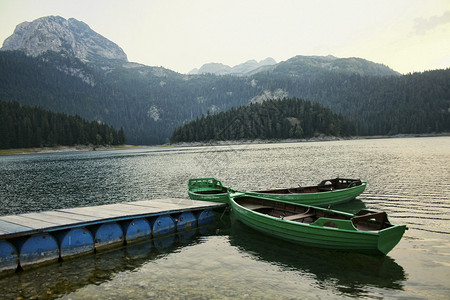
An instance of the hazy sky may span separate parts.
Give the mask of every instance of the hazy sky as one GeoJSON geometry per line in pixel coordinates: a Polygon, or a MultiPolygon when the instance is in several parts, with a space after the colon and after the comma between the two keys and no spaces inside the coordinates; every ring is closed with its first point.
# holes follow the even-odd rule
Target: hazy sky
{"type": "Polygon", "coordinates": [[[339,57],[359,57],[387,65],[397,71],[404,73],[450,67],[450,0],[311,0],[307,1],[299,0],[160,0],[0,0],[0,42],[12,34],[17,24],[50,15],[58,15],[67,19],[73,17],[88,24],[95,31],[116,43],[125,51],[129,60],[152,66],[161,66],[183,73],[209,62],[219,62],[232,66],[251,59],[261,60],[269,56],[279,62],[297,55],[333,55],[339,57]]]}

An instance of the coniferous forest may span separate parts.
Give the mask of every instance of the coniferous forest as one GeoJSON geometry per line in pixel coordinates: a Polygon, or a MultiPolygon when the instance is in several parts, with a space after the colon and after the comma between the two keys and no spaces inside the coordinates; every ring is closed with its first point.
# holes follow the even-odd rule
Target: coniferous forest
{"type": "Polygon", "coordinates": [[[183,142],[252,139],[277,139],[300,138],[309,138],[321,135],[332,136],[348,136],[356,134],[356,124],[335,113],[318,103],[313,103],[301,99],[293,98],[281,100],[271,100],[253,104],[213,115],[204,116],[175,129],[171,139],[172,143],[183,142]]]}
{"type": "MultiPolygon", "coordinates": [[[[302,68],[297,64],[289,66],[289,61],[282,64],[283,68],[270,71],[263,71],[250,76],[182,75],[163,68],[134,65],[126,67],[119,65],[87,65],[77,59],[50,52],[34,58],[15,51],[0,52],[0,99],[33,106],[37,105],[55,112],[78,115],[87,120],[97,120],[118,128],[123,127],[128,143],[146,145],[168,143],[175,129],[210,112],[212,115],[247,105],[257,99],[299,98],[318,103],[355,122],[357,136],[437,133],[450,131],[450,69],[402,75],[383,76],[365,75],[302,68]]],[[[230,114],[227,123],[233,122],[234,115],[230,114]]]]}
{"type": "Polygon", "coordinates": [[[66,146],[81,145],[119,145],[125,143],[125,136],[122,128],[118,131],[106,124],[101,124],[96,121],[89,122],[78,116],[69,116],[64,113],[55,113],[41,108],[24,105],[22,106],[16,102],[10,102],[0,101],[0,149],[17,148],[24,148],[48,146],[62,145],[66,146]]]}

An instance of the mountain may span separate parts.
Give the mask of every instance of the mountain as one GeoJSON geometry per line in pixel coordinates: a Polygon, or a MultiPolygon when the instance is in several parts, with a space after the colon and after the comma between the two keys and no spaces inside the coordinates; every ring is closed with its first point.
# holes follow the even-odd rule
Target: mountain
{"type": "Polygon", "coordinates": [[[123,62],[127,62],[127,56],[119,46],[95,32],[86,24],[75,19],[71,18],[67,20],[58,16],[41,17],[33,22],[25,22],[18,25],[11,36],[4,41],[3,46],[0,50],[19,50],[31,56],[36,57],[48,51],[60,52],[77,58],[84,62],[93,62],[105,59],[123,62]]]}
{"type": "Polygon", "coordinates": [[[198,69],[197,73],[195,73],[195,69],[190,71],[189,73],[190,75],[203,74],[207,74],[226,75],[232,73],[232,67],[225,65],[221,63],[208,63],[203,65],[198,69]]]}
{"type": "MultiPolygon", "coordinates": [[[[131,64],[104,66],[106,65],[85,64],[78,59],[50,51],[36,57],[27,56],[23,53],[18,51],[0,51],[0,100],[13,101],[33,106],[37,105],[52,111],[81,116],[82,118],[112,125],[116,129],[123,127],[127,138],[127,142],[131,144],[160,144],[166,141],[177,124],[184,121],[187,117],[187,112],[181,117],[177,108],[190,103],[183,94],[183,88],[178,84],[182,82],[177,73],[164,69],[131,64]]],[[[199,111],[193,110],[193,114],[197,115],[199,111]]],[[[194,98],[189,93],[188,98],[194,98]]]]}
{"type": "Polygon", "coordinates": [[[203,74],[228,75],[235,75],[240,76],[247,75],[251,73],[256,72],[262,68],[268,66],[276,65],[276,61],[274,59],[269,57],[259,62],[255,60],[250,60],[238,65],[232,67],[219,63],[209,63],[205,64],[199,69],[195,69],[191,70],[188,74],[192,75],[203,74]]]}
{"type": "Polygon", "coordinates": [[[316,75],[319,73],[325,73],[358,74],[364,76],[399,76],[400,74],[386,66],[359,58],[338,58],[330,55],[328,56],[301,56],[299,55],[275,65],[271,72],[275,74],[280,74],[292,76],[307,76],[316,75]]]}
{"type": "MultiPolygon", "coordinates": [[[[89,30],[86,24],[73,19],[65,20],[59,17],[39,18],[43,25],[31,26],[33,22],[18,26],[18,36],[29,36],[28,40],[39,41],[49,40],[50,47],[38,43],[41,51],[32,52],[34,46],[19,46],[7,48],[17,37],[9,39],[0,52],[0,100],[41,107],[53,111],[79,116],[90,121],[108,124],[118,128],[123,127],[129,144],[162,144],[168,142],[175,128],[204,115],[211,115],[254,103],[260,103],[272,99],[299,98],[323,105],[356,123],[358,135],[377,135],[407,133],[425,133],[450,131],[450,69],[404,75],[400,75],[384,66],[356,58],[297,56],[274,65],[266,65],[241,76],[219,76],[211,74],[183,75],[161,67],[154,67],[126,61],[126,55],[110,55],[106,45],[116,45],[89,30]],[[76,48],[68,45],[84,45],[87,55],[79,56],[76,48]],[[77,24],[86,29],[85,34],[81,34],[78,27],[68,23],[77,24]],[[59,43],[62,47],[51,48],[59,43]],[[60,28],[61,34],[56,30],[50,28],[60,28]]],[[[244,72],[254,67],[255,61],[239,65],[244,72]]],[[[28,45],[24,38],[23,45],[28,45]]]]}
{"type": "Polygon", "coordinates": [[[267,72],[275,74],[280,74],[290,76],[307,76],[316,75],[319,73],[330,73],[328,72],[347,74],[358,74],[364,76],[399,76],[399,73],[384,65],[372,62],[359,58],[338,58],[331,55],[327,56],[303,56],[299,55],[277,64],[272,58],[268,58],[259,62],[251,60],[233,67],[219,63],[209,63],[205,64],[199,69],[194,69],[188,73],[192,75],[197,74],[231,75],[248,76],[261,72],[267,72]]]}

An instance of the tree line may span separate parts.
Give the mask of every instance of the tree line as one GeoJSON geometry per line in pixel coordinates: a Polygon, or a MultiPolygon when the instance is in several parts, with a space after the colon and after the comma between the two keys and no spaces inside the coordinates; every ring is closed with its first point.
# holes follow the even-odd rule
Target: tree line
{"type": "Polygon", "coordinates": [[[276,139],[299,138],[309,138],[322,135],[329,136],[349,136],[357,133],[355,124],[318,103],[312,103],[303,99],[294,98],[281,100],[270,100],[241,107],[212,115],[208,114],[186,124],[175,129],[170,140],[172,143],[185,142],[251,139],[276,139]]]}
{"type": "Polygon", "coordinates": [[[165,69],[145,66],[135,67],[87,65],[76,59],[50,52],[35,58],[26,56],[19,52],[0,51],[0,98],[30,105],[38,105],[48,110],[80,116],[88,120],[98,120],[118,128],[123,127],[129,144],[163,144],[168,142],[175,128],[210,112],[211,115],[249,104],[250,100],[267,92],[282,90],[290,98],[296,97],[319,103],[356,123],[357,135],[386,135],[443,132],[450,132],[450,69],[396,76],[367,76],[356,73],[352,74],[310,70],[303,75],[302,69],[288,61],[284,64],[284,68],[258,73],[248,77],[204,75],[185,76],[165,69]]]}
{"type": "Polygon", "coordinates": [[[21,105],[16,102],[12,102],[0,101],[0,149],[37,147],[61,145],[69,146],[78,145],[119,145],[124,144],[126,140],[123,128],[118,131],[109,125],[100,123],[96,121],[87,121],[78,116],[70,116],[63,113],[56,113],[34,106],[21,105]]]}
{"type": "Polygon", "coordinates": [[[357,123],[358,134],[363,136],[445,132],[450,130],[450,69],[395,76],[380,77],[376,76],[363,76],[356,74],[335,74],[331,73],[326,76],[312,76],[307,79],[293,78],[279,75],[270,77],[263,74],[256,74],[255,78],[261,85],[280,88],[289,91],[289,94],[294,94],[314,102],[319,102],[336,112],[352,119],[357,123]]]}

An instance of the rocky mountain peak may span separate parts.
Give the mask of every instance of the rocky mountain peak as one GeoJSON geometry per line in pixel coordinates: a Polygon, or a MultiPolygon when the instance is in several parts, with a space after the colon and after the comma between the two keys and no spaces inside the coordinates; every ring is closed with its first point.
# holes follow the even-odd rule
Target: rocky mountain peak
{"type": "Polygon", "coordinates": [[[50,16],[37,19],[31,22],[24,22],[18,25],[13,34],[4,41],[3,46],[0,50],[18,50],[34,57],[48,51],[61,52],[80,59],[85,62],[90,62],[107,59],[127,62],[127,57],[123,50],[116,44],[102,36],[94,31],[86,24],[73,18],[67,20],[59,16],[50,16]]]}

